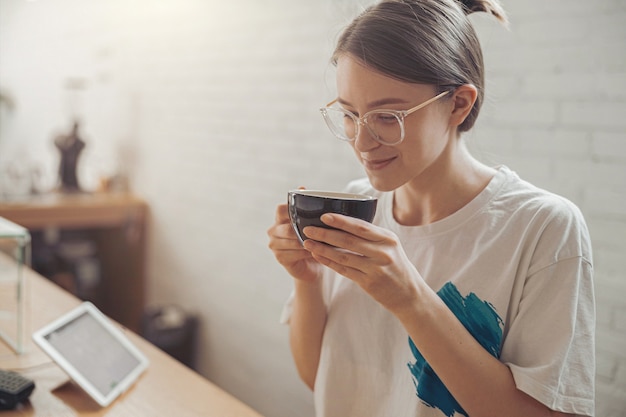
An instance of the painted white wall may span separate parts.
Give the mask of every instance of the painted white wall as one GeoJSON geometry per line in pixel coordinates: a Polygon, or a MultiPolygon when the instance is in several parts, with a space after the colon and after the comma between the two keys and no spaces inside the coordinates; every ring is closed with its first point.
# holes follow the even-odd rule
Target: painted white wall
{"type": "MultiPolygon", "coordinates": [[[[287,329],[277,323],[281,307],[292,285],[267,248],[266,230],[272,222],[275,205],[286,199],[286,190],[299,186],[339,189],[361,172],[346,145],[334,141],[321,120],[318,108],[334,97],[334,76],[328,58],[339,30],[368,0],[298,2],[283,0],[241,0],[233,3],[210,0],[38,0],[0,0],[0,90],[13,98],[14,108],[0,104],[0,195],[17,183],[6,171],[18,159],[17,171],[36,166],[42,170],[44,188],[53,183],[58,158],[51,138],[69,128],[73,114],[80,116],[87,145],[78,171],[86,188],[94,188],[100,176],[121,173],[129,176],[134,191],[150,203],[148,304],[179,304],[202,317],[200,372],[266,415],[278,417],[311,416],[311,395],[298,379],[288,350],[287,329]],[[84,90],[70,92],[66,83],[78,79],[84,83],[84,90]]],[[[590,227],[594,246],[598,305],[598,416],[626,416],[626,303],[623,296],[626,288],[626,102],[626,3],[621,0],[579,0],[503,0],[512,20],[510,32],[485,16],[474,17],[485,52],[488,99],[476,129],[467,136],[472,148],[485,162],[507,164],[533,183],[570,198],[581,207],[590,227]]]]}

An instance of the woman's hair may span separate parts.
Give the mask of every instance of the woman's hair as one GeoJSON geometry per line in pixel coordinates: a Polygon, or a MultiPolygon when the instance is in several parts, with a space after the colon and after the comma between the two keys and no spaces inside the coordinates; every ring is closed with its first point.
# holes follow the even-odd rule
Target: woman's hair
{"type": "Polygon", "coordinates": [[[368,8],[351,22],[344,30],[339,39],[331,60],[335,65],[340,55],[349,54],[370,68],[383,74],[405,82],[435,85],[439,93],[466,84],[472,84],[478,89],[478,95],[472,110],[458,129],[460,133],[471,129],[478,115],[484,97],[484,73],[482,51],[475,31],[467,15],[473,12],[486,12],[493,15],[506,26],[507,18],[497,0],[385,0],[368,8]]]}

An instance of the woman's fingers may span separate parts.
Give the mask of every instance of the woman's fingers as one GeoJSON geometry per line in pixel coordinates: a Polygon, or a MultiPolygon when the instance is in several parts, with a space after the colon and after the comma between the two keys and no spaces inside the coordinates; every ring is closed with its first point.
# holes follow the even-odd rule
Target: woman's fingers
{"type": "Polygon", "coordinates": [[[342,230],[366,240],[376,241],[379,237],[379,233],[375,227],[370,223],[360,219],[332,213],[329,213],[322,215],[321,220],[329,226],[342,230]]]}
{"type": "Polygon", "coordinates": [[[362,272],[359,266],[364,256],[344,250],[316,241],[312,239],[309,239],[304,242],[304,246],[318,262],[329,267],[339,273],[350,278],[357,279],[362,272]]]}
{"type": "Polygon", "coordinates": [[[271,237],[287,238],[292,239],[298,239],[293,230],[288,212],[287,204],[282,204],[277,207],[275,215],[275,222],[268,231],[268,235],[271,237]]]}
{"type": "Polygon", "coordinates": [[[311,239],[339,248],[345,249],[367,257],[375,257],[382,247],[390,238],[389,234],[387,231],[362,220],[340,215],[324,215],[322,218],[327,225],[331,226],[336,229],[328,229],[316,227],[308,227],[303,230],[304,234],[311,239]]]}
{"type": "Polygon", "coordinates": [[[276,223],[281,223],[290,222],[287,203],[281,204],[277,206],[275,219],[276,223]]]}
{"type": "Polygon", "coordinates": [[[274,250],[297,249],[302,250],[302,246],[296,236],[291,225],[288,223],[276,223],[268,229],[267,233],[270,239],[269,244],[270,249],[274,250]]]}

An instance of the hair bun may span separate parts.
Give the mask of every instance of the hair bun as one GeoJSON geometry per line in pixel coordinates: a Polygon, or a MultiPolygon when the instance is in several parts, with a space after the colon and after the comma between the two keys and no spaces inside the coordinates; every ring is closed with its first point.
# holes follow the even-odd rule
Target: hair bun
{"type": "Polygon", "coordinates": [[[498,20],[505,25],[508,25],[508,19],[504,10],[498,1],[499,0],[458,0],[462,5],[464,9],[466,14],[470,14],[474,12],[485,12],[493,15],[498,20]]]}

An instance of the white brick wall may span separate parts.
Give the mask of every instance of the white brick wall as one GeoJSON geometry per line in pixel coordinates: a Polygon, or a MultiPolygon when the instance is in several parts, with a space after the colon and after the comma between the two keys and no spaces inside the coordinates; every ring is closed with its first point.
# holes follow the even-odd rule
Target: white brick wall
{"type": "Polygon", "coordinates": [[[473,148],[487,160],[505,162],[536,184],[572,199],[582,210],[588,222],[593,241],[597,298],[597,416],[626,416],[626,387],[624,383],[626,340],[624,296],[626,292],[625,260],[626,212],[626,93],[623,88],[626,72],[626,3],[617,1],[586,2],[578,1],[504,1],[511,18],[511,34],[502,37],[498,36],[497,28],[481,19],[477,22],[488,67],[488,86],[492,91],[478,127],[471,140],[473,148]]]}
{"type": "MultiPolygon", "coordinates": [[[[338,189],[361,173],[348,147],[333,141],[316,110],[333,97],[334,79],[328,57],[338,30],[367,0],[296,2],[285,0],[241,0],[237,3],[206,0],[123,1],[106,0],[0,0],[0,89],[10,92],[17,103],[13,111],[0,107],[0,173],[15,156],[44,167],[50,184],[57,160],[50,138],[69,125],[68,97],[62,88],[67,77],[83,77],[88,86],[79,101],[87,144],[79,173],[89,187],[100,175],[120,170],[130,175],[134,190],[149,201],[152,212],[149,249],[150,304],[178,303],[202,315],[200,372],[270,417],[311,416],[311,395],[297,379],[288,349],[286,328],[277,323],[280,308],[292,285],[266,248],[266,234],[276,204],[285,200],[287,190],[300,185],[338,189]]],[[[536,184],[574,200],[588,220],[594,246],[598,316],[597,417],[626,417],[626,256],[626,3],[622,0],[502,0],[512,19],[510,32],[484,16],[474,16],[484,49],[487,68],[487,100],[477,127],[467,138],[478,156],[491,163],[505,163],[536,184]]]]}

